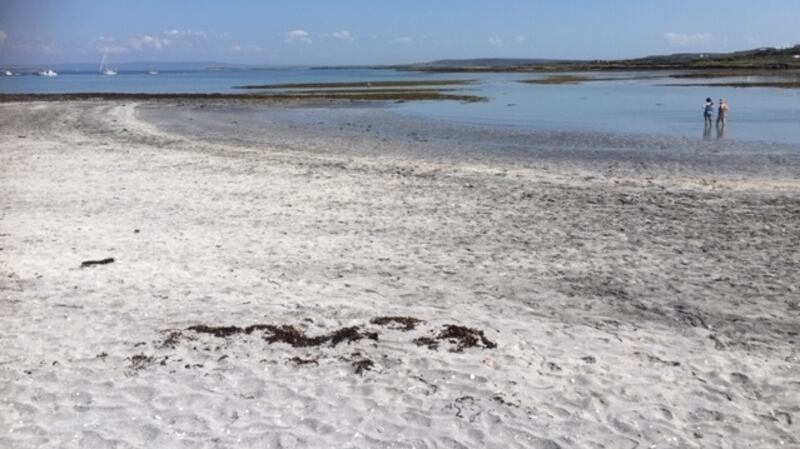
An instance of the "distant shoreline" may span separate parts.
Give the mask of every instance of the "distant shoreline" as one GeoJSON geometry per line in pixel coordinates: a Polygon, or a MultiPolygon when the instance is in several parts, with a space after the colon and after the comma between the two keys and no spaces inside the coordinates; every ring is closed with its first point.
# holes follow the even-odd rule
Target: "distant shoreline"
{"type": "Polygon", "coordinates": [[[435,61],[430,63],[399,65],[384,67],[399,70],[448,73],[471,72],[566,72],[573,71],[582,72],[631,71],[705,70],[753,70],[769,72],[800,69],[800,44],[794,47],[781,49],[765,48],[729,53],[717,53],[679,54],[617,60],[571,60],[479,59],[435,61]]]}
{"type": "Polygon", "coordinates": [[[761,72],[758,74],[767,75],[796,70],[800,70],[800,63],[796,65],[752,65],[744,66],[723,64],[700,66],[687,65],[607,64],[602,63],[594,64],[580,64],[564,63],[556,65],[512,66],[511,67],[497,66],[432,66],[428,67],[408,66],[396,66],[387,68],[402,71],[411,71],[427,73],[552,73],[575,72],[625,72],[648,71],[695,71],[699,72],[711,70],[736,72],[744,70],[761,72]]]}

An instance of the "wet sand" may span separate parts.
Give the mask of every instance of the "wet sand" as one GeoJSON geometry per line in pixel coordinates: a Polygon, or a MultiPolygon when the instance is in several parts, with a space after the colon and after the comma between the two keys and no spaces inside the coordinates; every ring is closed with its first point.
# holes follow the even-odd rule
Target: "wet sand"
{"type": "Polygon", "coordinates": [[[800,383],[800,164],[793,148],[560,133],[529,135],[435,124],[399,117],[382,108],[271,108],[233,112],[228,104],[196,101],[88,101],[2,104],[0,114],[0,447],[343,447],[696,448],[799,447],[800,383]]]}

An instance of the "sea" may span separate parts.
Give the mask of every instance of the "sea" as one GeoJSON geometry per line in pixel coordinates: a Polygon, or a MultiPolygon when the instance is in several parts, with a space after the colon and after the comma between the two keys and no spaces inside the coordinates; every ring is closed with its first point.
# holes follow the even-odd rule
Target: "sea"
{"type": "Polygon", "coordinates": [[[121,72],[114,77],[91,72],[63,72],[51,78],[28,74],[0,77],[0,93],[80,93],[84,92],[155,93],[243,93],[235,86],[287,83],[451,79],[475,80],[470,84],[456,87],[456,92],[485,97],[486,102],[430,101],[395,103],[385,105],[401,114],[450,122],[537,131],[566,131],[658,135],[708,138],[704,131],[702,108],[705,98],[726,99],[730,106],[729,122],[724,135],[725,139],[798,145],[800,152],[800,89],[712,87],[695,85],[699,83],[748,81],[741,78],[707,79],[677,79],[664,72],[636,72],[589,74],[602,80],[573,84],[528,84],[520,81],[554,76],[549,74],[493,73],[429,73],[387,69],[347,68],[293,68],[281,69],[162,71],[155,76],[144,72],[121,72]]]}

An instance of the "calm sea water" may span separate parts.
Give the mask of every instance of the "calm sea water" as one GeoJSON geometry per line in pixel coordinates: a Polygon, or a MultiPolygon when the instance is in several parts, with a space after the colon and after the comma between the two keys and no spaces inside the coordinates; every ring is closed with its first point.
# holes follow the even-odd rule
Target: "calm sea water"
{"type": "Polygon", "coordinates": [[[662,74],[642,73],[618,75],[618,80],[592,82],[574,85],[529,85],[518,81],[547,75],[501,74],[429,74],[388,70],[358,69],[286,69],[274,70],[163,72],[155,76],[142,73],[121,73],[116,76],[82,73],[63,73],[54,78],[27,76],[0,77],[0,93],[61,93],[94,92],[184,93],[239,92],[234,86],[252,84],[418,79],[475,79],[477,83],[458,89],[462,92],[487,97],[490,101],[481,103],[439,102],[413,102],[391,106],[399,112],[416,116],[466,123],[539,130],[593,131],[632,134],[655,134],[703,137],[702,103],[706,97],[727,99],[732,108],[725,138],[732,139],[800,144],[800,89],[694,87],[674,86],[683,83],[671,80],[662,74]]]}

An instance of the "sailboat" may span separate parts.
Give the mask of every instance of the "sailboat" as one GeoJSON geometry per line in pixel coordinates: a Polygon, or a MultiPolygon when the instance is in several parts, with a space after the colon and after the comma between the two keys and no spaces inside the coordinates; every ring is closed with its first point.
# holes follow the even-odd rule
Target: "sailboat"
{"type": "Polygon", "coordinates": [[[54,77],[58,76],[58,73],[51,69],[44,69],[46,70],[39,71],[38,74],[39,76],[48,77],[54,77]]]}
{"type": "Polygon", "coordinates": [[[100,72],[104,75],[110,76],[117,75],[117,71],[114,70],[109,68],[105,67],[106,54],[104,54],[100,65],[100,72]]]}

